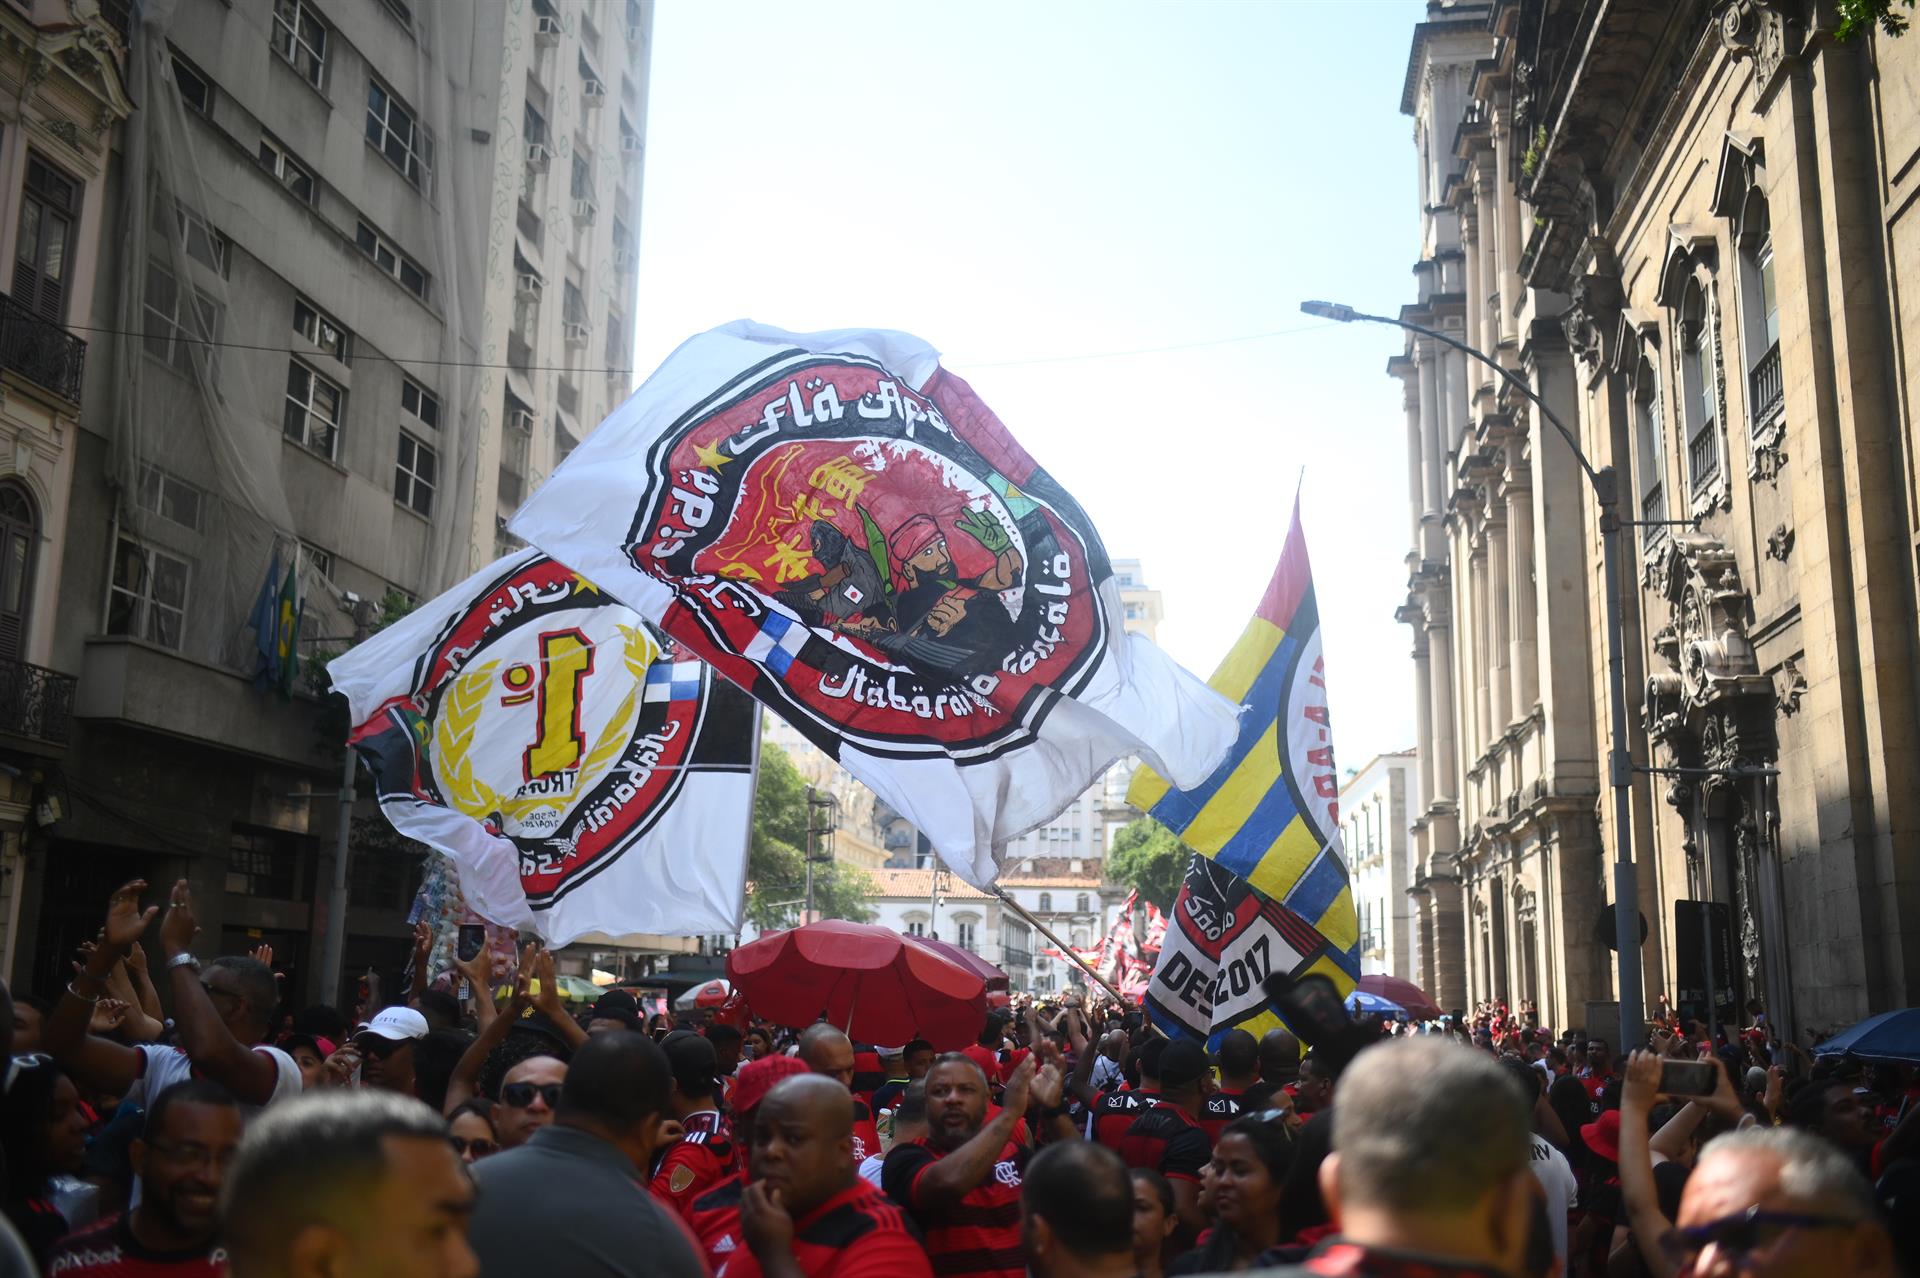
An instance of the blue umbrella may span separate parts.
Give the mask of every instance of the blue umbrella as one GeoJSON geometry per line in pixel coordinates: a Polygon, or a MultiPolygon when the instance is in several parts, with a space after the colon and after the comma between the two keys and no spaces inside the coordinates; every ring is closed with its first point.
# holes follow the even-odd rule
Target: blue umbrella
{"type": "Polygon", "coordinates": [[[1345,1000],[1349,1011],[1363,1012],[1384,1015],[1406,1015],[1405,1009],[1399,1004],[1380,996],[1356,990],[1345,1000]]]}
{"type": "Polygon", "coordinates": [[[1862,1021],[1816,1045],[1815,1056],[1829,1056],[1851,1054],[1867,1058],[1920,1063],[1920,1008],[1907,1008],[1879,1014],[1862,1021]]]}

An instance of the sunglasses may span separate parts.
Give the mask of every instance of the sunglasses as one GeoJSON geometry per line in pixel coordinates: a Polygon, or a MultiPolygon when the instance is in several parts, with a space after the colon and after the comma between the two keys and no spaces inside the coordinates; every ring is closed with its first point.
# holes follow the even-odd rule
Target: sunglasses
{"type": "Polygon", "coordinates": [[[500,1090],[501,1103],[516,1108],[524,1109],[529,1107],[538,1093],[549,1109],[556,1108],[562,1092],[562,1085],[557,1083],[541,1084],[518,1082],[504,1085],[500,1090]]]}
{"type": "Polygon", "coordinates": [[[380,1035],[366,1035],[354,1040],[354,1045],[363,1057],[385,1060],[401,1048],[410,1044],[412,1040],[392,1040],[380,1035]]]}
{"type": "Polygon", "coordinates": [[[457,1136],[449,1136],[449,1142],[456,1154],[464,1156],[470,1151],[475,1158],[487,1157],[499,1150],[497,1142],[480,1138],[469,1139],[457,1136]]]}
{"type": "Polygon", "coordinates": [[[1851,1229],[1860,1222],[1840,1217],[1764,1210],[1757,1205],[1700,1226],[1671,1229],[1661,1236],[1658,1244],[1670,1263],[1682,1270],[1692,1265],[1707,1246],[1712,1245],[1720,1252],[1739,1259],[1771,1245],[1793,1229],[1851,1229]]]}

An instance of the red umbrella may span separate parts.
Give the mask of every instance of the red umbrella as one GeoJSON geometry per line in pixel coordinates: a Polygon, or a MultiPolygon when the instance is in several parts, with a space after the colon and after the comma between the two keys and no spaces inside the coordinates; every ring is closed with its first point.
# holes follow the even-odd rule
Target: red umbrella
{"type": "Polygon", "coordinates": [[[1439,1018],[1444,1013],[1425,992],[1410,982],[1385,974],[1362,975],[1356,983],[1356,990],[1386,999],[1400,1006],[1414,1019],[1427,1020],[1439,1018]]]}
{"type": "Polygon", "coordinates": [[[822,1017],[860,1041],[894,1044],[921,1036],[943,1051],[973,1043],[986,1019],[983,976],[885,927],[828,920],[765,936],[728,954],[727,975],[758,1016],[793,1028],[803,1027],[822,1017]]]}
{"type": "Polygon", "coordinates": [[[1009,991],[1010,979],[1006,973],[970,951],[951,943],[931,937],[908,937],[912,943],[926,947],[981,976],[987,991],[1009,991]]]}

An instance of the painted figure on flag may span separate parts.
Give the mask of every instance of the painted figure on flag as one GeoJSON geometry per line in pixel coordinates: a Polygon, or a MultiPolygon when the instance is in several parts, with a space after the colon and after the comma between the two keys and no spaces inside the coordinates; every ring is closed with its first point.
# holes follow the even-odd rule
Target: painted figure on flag
{"type": "MultiPolygon", "coordinates": [[[[699,769],[750,770],[753,716],[747,699],[732,691],[717,705],[710,671],[584,577],[536,551],[504,559],[332,664],[335,681],[364,716],[350,738],[376,778],[383,805],[398,830],[449,852],[466,872],[484,865],[495,884],[516,882],[526,910],[548,910],[595,879],[650,835],[699,769]]],[[[502,918],[501,893],[479,890],[494,921],[518,926],[525,921],[502,918]]]]}

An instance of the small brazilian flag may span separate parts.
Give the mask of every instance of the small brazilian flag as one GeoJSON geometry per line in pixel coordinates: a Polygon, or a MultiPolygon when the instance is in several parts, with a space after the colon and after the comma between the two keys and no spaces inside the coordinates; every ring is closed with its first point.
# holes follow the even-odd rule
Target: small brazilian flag
{"type": "Polygon", "coordinates": [[[1334,761],[1317,606],[1297,501],[1281,558],[1251,621],[1208,683],[1211,688],[1245,706],[1236,741],[1221,766],[1199,786],[1179,791],[1150,769],[1141,767],[1130,786],[1127,801],[1165,826],[1196,851],[1313,925],[1348,971],[1348,984],[1358,976],[1358,925],[1339,831],[1339,777],[1334,761]]]}

